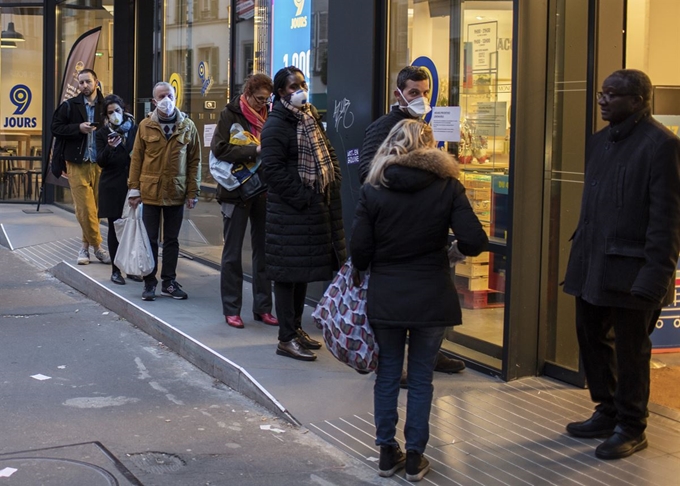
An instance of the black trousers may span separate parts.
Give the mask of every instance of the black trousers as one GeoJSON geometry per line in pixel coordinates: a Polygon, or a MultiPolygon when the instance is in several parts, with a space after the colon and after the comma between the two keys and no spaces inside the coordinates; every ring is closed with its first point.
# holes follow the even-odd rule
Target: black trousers
{"type": "Polygon", "coordinates": [[[272,282],[265,277],[265,236],[266,196],[262,195],[253,198],[246,202],[244,206],[234,206],[232,214],[228,217],[223,214],[223,228],[224,244],[222,253],[220,282],[223,313],[226,316],[240,315],[242,303],[243,272],[242,263],[242,249],[248,221],[250,221],[250,227],[252,254],[252,266],[253,312],[259,314],[272,312],[272,282]]]}
{"type": "Polygon", "coordinates": [[[116,266],[114,262],[115,258],[118,248],[119,244],[115,230],[114,221],[120,218],[107,218],[108,226],[108,230],[107,241],[108,249],[111,260],[112,269],[112,273],[119,272],[120,274],[120,269],[116,266]]]}
{"type": "Polygon", "coordinates": [[[157,285],[159,281],[156,277],[158,266],[159,233],[161,214],[163,219],[163,263],[161,273],[161,280],[164,286],[176,278],[176,270],[179,253],[179,243],[178,238],[183,219],[184,205],[174,206],[159,206],[143,204],[142,216],[144,224],[149,237],[155,264],[153,271],[144,278],[144,285],[157,285]]]}
{"type": "Polygon", "coordinates": [[[632,437],[639,435],[646,429],[650,386],[650,365],[652,344],[649,337],[660,314],[660,310],[641,310],[613,307],[605,307],[593,305],[580,298],[576,298],[576,325],[582,360],[591,398],[596,404],[596,410],[608,416],[617,418],[619,430],[632,437]]]}
{"type": "Polygon", "coordinates": [[[297,336],[296,330],[301,328],[301,323],[306,295],[307,287],[307,283],[290,283],[274,282],[274,289],[276,312],[279,323],[279,341],[289,341],[297,336]]]}

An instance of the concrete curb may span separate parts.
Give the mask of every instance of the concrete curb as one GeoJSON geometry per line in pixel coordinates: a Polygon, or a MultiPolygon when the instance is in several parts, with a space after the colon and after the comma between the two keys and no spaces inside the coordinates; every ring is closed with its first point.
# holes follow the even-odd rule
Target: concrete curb
{"type": "Polygon", "coordinates": [[[245,369],[176,328],[125,298],[115,293],[67,262],[62,261],[49,270],[54,277],[119,315],[206,373],[259,404],[277,416],[297,426],[302,424],[256,380],[245,369]]]}

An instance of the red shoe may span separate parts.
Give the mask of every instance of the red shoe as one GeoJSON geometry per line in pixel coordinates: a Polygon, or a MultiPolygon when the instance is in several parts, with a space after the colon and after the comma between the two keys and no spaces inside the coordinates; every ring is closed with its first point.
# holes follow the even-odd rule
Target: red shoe
{"type": "Polygon", "coordinates": [[[265,313],[259,314],[255,313],[253,314],[254,320],[262,322],[265,324],[273,326],[278,326],[279,324],[278,320],[270,313],[265,313]]]}
{"type": "Polygon", "coordinates": [[[226,323],[230,326],[239,329],[241,329],[245,327],[243,322],[240,316],[236,315],[237,316],[225,316],[226,323]]]}

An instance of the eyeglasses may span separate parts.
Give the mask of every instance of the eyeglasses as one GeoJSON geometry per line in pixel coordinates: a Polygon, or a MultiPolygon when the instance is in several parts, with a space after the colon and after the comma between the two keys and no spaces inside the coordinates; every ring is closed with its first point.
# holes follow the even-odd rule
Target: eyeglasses
{"type": "Polygon", "coordinates": [[[259,103],[261,104],[265,104],[269,103],[270,99],[270,97],[259,97],[253,96],[253,99],[259,103]]]}
{"type": "Polygon", "coordinates": [[[600,100],[604,100],[608,102],[616,98],[622,97],[625,96],[641,96],[635,93],[615,93],[601,92],[597,92],[597,100],[600,101],[600,100]]]}

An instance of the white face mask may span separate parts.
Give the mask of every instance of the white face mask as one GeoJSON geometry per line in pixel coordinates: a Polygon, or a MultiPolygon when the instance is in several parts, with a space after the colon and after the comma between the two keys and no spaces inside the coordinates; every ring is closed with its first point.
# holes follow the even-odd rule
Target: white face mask
{"type": "Polygon", "coordinates": [[[399,88],[398,90],[403,99],[408,104],[405,106],[400,106],[401,109],[408,112],[411,116],[415,118],[419,118],[424,116],[428,114],[431,110],[428,98],[424,96],[416,98],[408,102],[399,88]]]}
{"type": "Polygon", "coordinates": [[[174,101],[168,97],[166,97],[161,100],[157,102],[157,107],[163,114],[167,115],[171,115],[174,113],[175,105],[174,101]]]}
{"type": "Polygon", "coordinates": [[[123,115],[117,112],[114,112],[109,115],[109,119],[110,123],[111,123],[118,126],[122,123],[123,119],[123,115]]]}
{"type": "Polygon", "coordinates": [[[294,107],[299,108],[303,107],[308,101],[308,90],[300,89],[290,95],[290,102],[294,107]]]}

